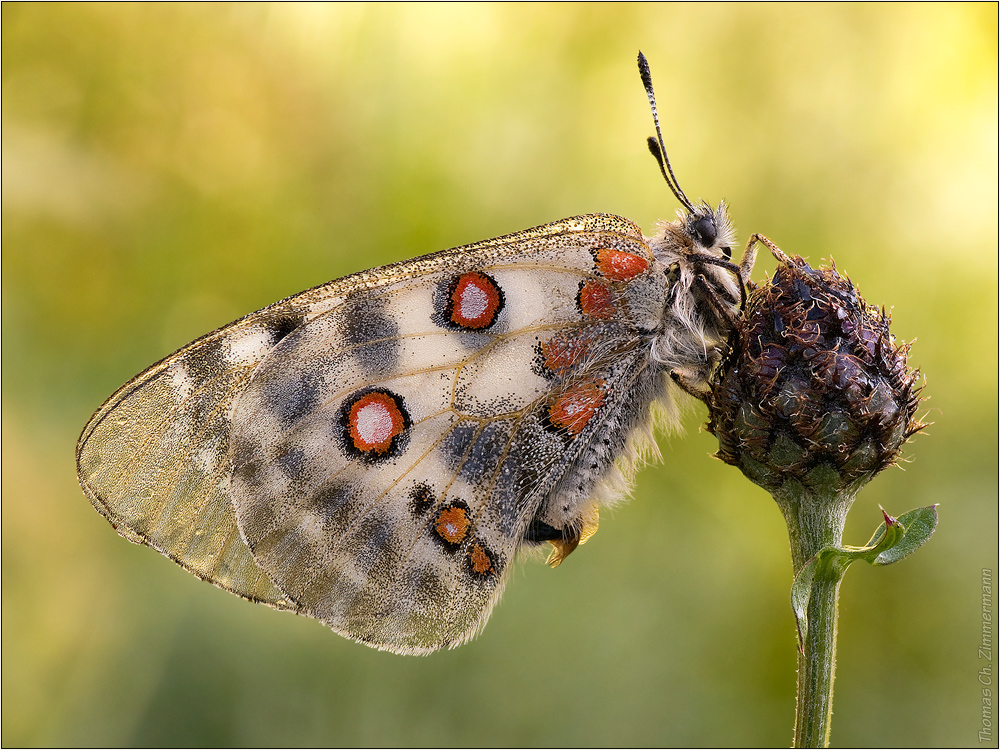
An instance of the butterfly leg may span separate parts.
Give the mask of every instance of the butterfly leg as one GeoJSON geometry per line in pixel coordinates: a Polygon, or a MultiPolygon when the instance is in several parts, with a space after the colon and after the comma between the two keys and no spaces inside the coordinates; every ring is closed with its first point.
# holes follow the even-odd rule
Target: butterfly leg
{"type": "MultiPolygon", "coordinates": [[[[706,255],[697,256],[698,261],[710,263],[725,268],[736,275],[740,286],[740,312],[745,308],[747,287],[751,284],[750,277],[756,260],[758,243],[765,245],[771,252],[774,257],[781,262],[787,261],[787,256],[779,249],[775,243],[762,234],[754,233],[749,238],[742,254],[739,264],[706,255]]],[[[721,299],[718,292],[711,288],[704,278],[700,276],[696,278],[696,283],[709,300],[720,319],[728,323],[731,328],[735,323],[739,313],[733,313],[729,305],[721,299]]]]}
{"type": "Polygon", "coordinates": [[[740,275],[745,281],[749,281],[749,275],[752,269],[756,255],[756,245],[758,242],[768,248],[777,260],[784,263],[789,262],[788,257],[775,243],[765,236],[755,232],[749,239],[747,245],[740,263],[740,275]]]}
{"type": "MultiPolygon", "coordinates": [[[[731,329],[735,326],[739,315],[744,306],[744,301],[742,300],[738,311],[733,311],[732,302],[723,298],[701,275],[694,278],[694,284],[703,294],[710,304],[718,319],[726,324],[726,328],[731,329]]],[[[743,289],[743,285],[741,283],[741,293],[743,289]]]]}
{"type": "Polygon", "coordinates": [[[740,260],[738,267],[738,273],[741,283],[745,286],[750,283],[750,278],[756,258],[757,252],[757,243],[760,242],[770,247],[774,244],[762,235],[754,233],[749,239],[740,260]]]}

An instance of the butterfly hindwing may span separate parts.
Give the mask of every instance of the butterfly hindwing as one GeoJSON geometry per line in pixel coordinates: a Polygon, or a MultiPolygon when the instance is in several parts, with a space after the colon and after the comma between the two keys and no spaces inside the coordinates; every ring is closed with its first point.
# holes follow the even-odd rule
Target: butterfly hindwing
{"type": "Polygon", "coordinates": [[[197,574],[246,597],[309,614],[350,637],[387,650],[414,654],[466,641],[485,623],[520,545],[570,538],[570,552],[590,521],[589,498],[662,385],[636,342],[646,322],[661,314],[667,287],[639,230],[628,220],[595,213],[348,277],[275,304],[184,348],[126,385],[92,418],[77,449],[81,481],[95,504],[126,537],[157,548],[197,574]]]}

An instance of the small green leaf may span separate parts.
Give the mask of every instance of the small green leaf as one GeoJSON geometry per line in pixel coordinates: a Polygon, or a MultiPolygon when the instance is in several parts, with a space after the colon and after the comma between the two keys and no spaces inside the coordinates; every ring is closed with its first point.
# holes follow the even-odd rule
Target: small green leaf
{"type": "Polygon", "coordinates": [[[884,518],[884,524],[878,527],[865,547],[844,546],[843,551],[851,555],[851,560],[862,559],[874,565],[879,555],[888,552],[901,542],[905,535],[905,526],[897,519],[887,514],[884,509],[880,508],[884,518]]]}
{"type": "Polygon", "coordinates": [[[902,559],[910,554],[925,543],[935,531],[938,519],[936,505],[913,510],[900,517],[897,522],[905,529],[901,537],[893,545],[878,554],[874,559],[869,561],[876,566],[888,565],[902,559]]]}
{"type": "Polygon", "coordinates": [[[813,585],[818,576],[831,579],[835,582],[841,579],[852,562],[861,559],[874,566],[882,566],[897,562],[913,552],[930,538],[938,524],[936,505],[911,510],[897,519],[890,516],[883,510],[884,522],[875,532],[865,547],[824,547],[801,568],[794,578],[791,593],[791,603],[798,629],[800,651],[803,647],[808,628],[807,614],[813,585]]]}

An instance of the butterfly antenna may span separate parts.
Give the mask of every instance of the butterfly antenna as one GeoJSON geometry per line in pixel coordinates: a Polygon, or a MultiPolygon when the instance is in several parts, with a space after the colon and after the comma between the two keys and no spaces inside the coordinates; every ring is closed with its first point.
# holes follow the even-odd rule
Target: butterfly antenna
{"type": "Polygon", "coordinates": [[[648,61],[640,50],[638,57],[638,64],[641,77],[648,98],[654,121],[657,138],[649,137],[647,141],[648,148],[657,161],[661,172],[671,191],[690,213],[695,209],[680,187],[674,174],[667,155],[661,131],[648,61]]]}

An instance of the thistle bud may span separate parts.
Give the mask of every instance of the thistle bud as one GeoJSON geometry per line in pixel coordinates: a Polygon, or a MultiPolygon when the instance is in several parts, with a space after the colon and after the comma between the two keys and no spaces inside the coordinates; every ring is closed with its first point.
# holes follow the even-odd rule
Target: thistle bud
{"type": "Polygon", "coordinates": [[[920,401],[917,372],[907,368],[908,345],[897,346],[889,330],[890,314],[865,303],[852,283],[832,268],[813,269],[800,257],[786,255],[764,239],[780,263],[771,281],[759,287],[750,286],[744,315],[737,320],[727,353],[717,370],[711,387],[709,431],[719,439],[718,458],[741,469],[748,478],[774,494],[792,479],[808,488],[822,484],[850,494],[887,466],[894,464],[905,440],[925,426],[914,418],[920,401]]]}

